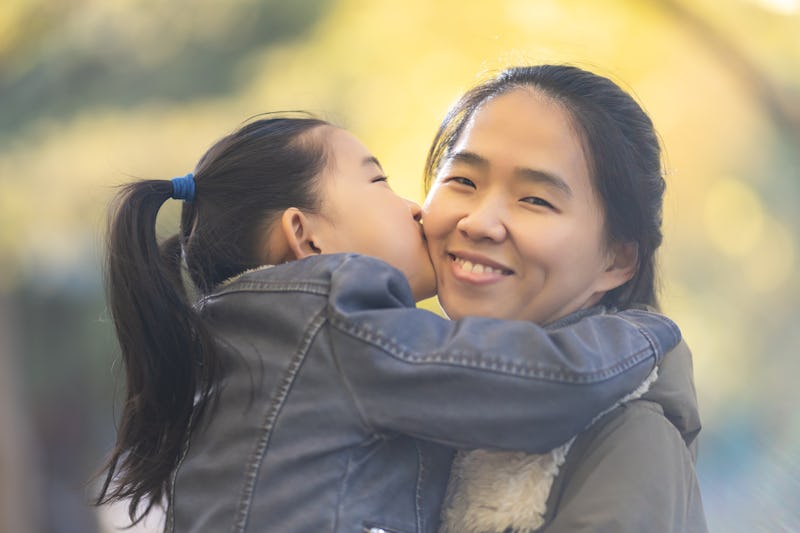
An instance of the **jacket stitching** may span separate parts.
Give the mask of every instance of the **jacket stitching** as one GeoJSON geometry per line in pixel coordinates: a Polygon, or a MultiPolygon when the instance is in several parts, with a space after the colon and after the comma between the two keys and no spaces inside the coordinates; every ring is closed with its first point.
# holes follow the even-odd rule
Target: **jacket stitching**
{"type": "Polygon", "coordinates": [[[211,294],[200,299],[197,305],[201,306],[208,302],[225,295],[246,292],[303,292],[312,294],[323,295],[329,294],[329,284],[309,281],[305,282],[296,281],[290,282],[248,281],[242,281],[221,289],[211,294]]]}
{"type": "Polygon", "coordinates": [[[299,370],[308,352],[309,347],[325,320],[324,314],[319,311],[312,321],[283,375],[280,384],[275,392],[261,427],[260,435],[255,444],[251,457],[251,461],[247,466],[234,521],[233,532],[244,532],[246,527],[255,489],[256,480],[270,441],[275,422],[287,398],[299,370]]]}
{"type": "Polygon", "coordinates": [[[373,330],[353,323],[338,316],[332,316],[330,322],[332,326],[345,333],[377,347],[388,354],[410,364],[445,364],[474,368],[558,382],[579,383],[594,383],[614,377],[626,370],[636,366],[658,352],[649,338],[645,335],[646,345],[628,357],[609,367],[589,373],[577,374],[549,369],[538,368],[533,365],[519,365],[500,360],[499,356],[488,353],[482,353],[479,359],[474,352],[458,350],[421,354],[408,351],[394,339],[388,338],[373,330]]]}
{"type": "MultiPolygon", "coordinates": [[[[663,346],[660,345],[657,338],[646,329],[635,323],[626,316],[626,314],[656,314],[653,311],[633,309],[629,309],[622,312],[618,313],[619,317],[635,326],[640,333],[649,341],[657,356],[657,362],[661,360],[664,354],[663,346]]],[[[663,315],[658,315],[661,319],[669,328],[673,335],[672,340],[674,345],[681,341],[681,333],[679,328],[674,322],[663,315]]]]}
{"type": "MultiPolygon", "coordinates": [[[[662,359],[664,354],[659,343],[657,341],[648,331],[625,317],[621,313],[618,316],[635,327],[640,334],[646,339],[655,355],[655,358],[653,362],[653,369],[657,368],[659,363],[662,359]]],[[[671,326],[670,328],[674,334],[674,330],[671,326]]]]}
{"type": "MultiPolygon", "coordinates": [[[[188,454],[191,444],[191,435],[188,435],[184,447],[175,469],[171,476],[169,491],[170,489],[170,503],[166,519],[165,530],[174,533],[175,523],[174,511],[175,491],[175,487],[179,471],[182,466],[184,461],[188,454]]],[[[193,419],[195,414],[194,410],[190,416],[188,427],[192,427],[193,419]]]]}
{"type": "Polygon", "coordinates": [[[339,377],[348,395],[361,422],[368,431],[370,433],[380,438],[381,433],[370,424],[367,417],[361,407],[346,375],[342,368],[336,347],[335,342],[330,342],[330,349],[332,354],[332,358],[339,377]]]}

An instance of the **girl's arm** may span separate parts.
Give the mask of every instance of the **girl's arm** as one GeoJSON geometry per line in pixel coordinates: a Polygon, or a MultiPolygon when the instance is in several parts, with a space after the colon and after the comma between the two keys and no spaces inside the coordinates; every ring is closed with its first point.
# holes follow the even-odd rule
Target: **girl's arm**
{"type": "Polygon", "coordinates": [[[346,394],[367,435],[406,434],[460,448],[503,448],[539,453],[557,446],[582,430],[595,416],[635,389],[681,336],[676,326],[663,316],[638,310],[611,314],[599,312],[548,330],[530,322],[472,318],[452,322],[415,306],[403,273],[380,261],[362,256],[327,255],[306,259],[245,275],[200,303],[207,315],[224,321],[223,329],[230,330],[232,341],[259,348],[260,356],[282,368],[284,355],[293,356],[281,394],[290,394],[296,375],[305,374],[305,382],[319,382],[318,398],[322,405],[331,394],[346,394]]]}
{"type": "Polygon", "coordinates": [[[559,445],[586,427],[593,418],[638,386],[666,352],[678,343],[681,333],[667,317],[639,310],[591,315],[548,330],[529,322],[474,318],[452,321],[414,307],[404,278],[397,271],[367,257],[346,261],[333,273],[329,298],[332,349],[343,379],[365,423],[377,432],[397,431],[461,448],[505,448],[540,453],[559,445]]]}

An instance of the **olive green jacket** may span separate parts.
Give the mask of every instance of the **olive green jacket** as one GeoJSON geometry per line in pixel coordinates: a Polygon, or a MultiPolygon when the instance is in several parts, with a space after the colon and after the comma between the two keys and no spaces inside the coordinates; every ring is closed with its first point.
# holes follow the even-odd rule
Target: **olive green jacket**
{"type": "Polygon", "coordinates": [[[614,532],[703,533],[707,528],[695,467],[697,452],[697,436],[701,428],[692,373],[691,352],[682,341],[662,362],[658,380],[642,398],[620,406],[600,419],[576,439],[550,491],[542,533],[614,532]]]}

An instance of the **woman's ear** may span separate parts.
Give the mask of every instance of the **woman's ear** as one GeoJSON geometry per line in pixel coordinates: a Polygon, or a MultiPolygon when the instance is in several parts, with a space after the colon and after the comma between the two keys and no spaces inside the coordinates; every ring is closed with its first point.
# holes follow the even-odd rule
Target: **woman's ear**
{"type": "Polygon", "coordinates": [[[279,236],[285,244],[286,260],[301,259],[313,255],[322,253],[322,251],[315,243],[315,235],[313,222],[305,213],[294,207],[285,210],[281,216],[279,232],[279,236]]]}
{"type": "Polygon", "coordinates": [[[609,252],[609,256],[610,262],[605,271],[602,277],[604,286],[601,290],[610,291],[622,285],[634,277],[638,267],[638,243],[632,242],[616,242],[611,244],[609,252]]]}

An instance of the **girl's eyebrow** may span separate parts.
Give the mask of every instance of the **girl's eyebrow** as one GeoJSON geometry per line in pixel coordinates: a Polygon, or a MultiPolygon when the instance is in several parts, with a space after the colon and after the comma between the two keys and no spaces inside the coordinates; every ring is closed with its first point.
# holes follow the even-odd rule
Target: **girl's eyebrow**
{"type": "Polygon", "coordinates": [[[362,166],[376,165],[381,171],[383,171],[382,166],[379,161],[375,156],[368,156],[364,158],[362,162],[362,166]]]}
{"type": "MultiPolygon", "coordinates": [[[[537,183],[548,185],[558,189],[571,197],[573,193],[566,181],[558,175],[542,170],[534,169],[526,167],[515,167],[514,172],[515,176],[537,183]]],[[[464,164],[484,170],[490,168],[490,163],[488,159],[474,152],[466,150],[462,150],[447,157],[448,162],[464,164]]]]}

